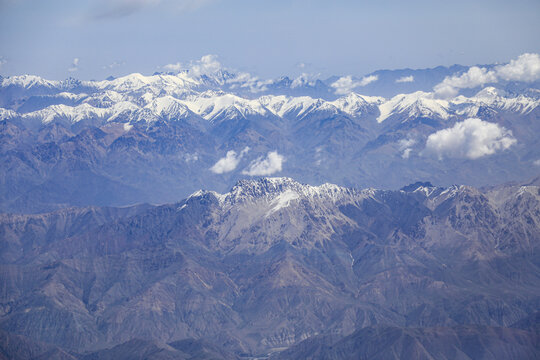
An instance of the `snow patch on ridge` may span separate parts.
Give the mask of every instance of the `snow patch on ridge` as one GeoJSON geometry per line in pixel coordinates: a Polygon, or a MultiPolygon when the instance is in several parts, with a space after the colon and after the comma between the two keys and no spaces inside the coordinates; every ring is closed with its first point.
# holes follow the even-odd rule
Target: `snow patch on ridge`
{"type": "Polygon", "coordinates": [[[379,105],[380,114],[377,119],[377,122],[381,123],[382,122],[394,114],[399,113],[405,113],[409,116],[436,116],[443,119],[448,119],[449,115],[448,110],[449,105],[447,101],[433,98],[432,94],[420,91],[414,93],[397,95],[391,99],[379,105]]]}
{"type": "Polygon", "coordinates": [[[289,206],[291,202],[300,198],[299,194],[298,194],[294,191],[290,189],[289,189],[284,192],[280,194],[273,200],[272,199],[271,206],[272,206],[267,215],[268,216],[280,210],[289,206]]]}

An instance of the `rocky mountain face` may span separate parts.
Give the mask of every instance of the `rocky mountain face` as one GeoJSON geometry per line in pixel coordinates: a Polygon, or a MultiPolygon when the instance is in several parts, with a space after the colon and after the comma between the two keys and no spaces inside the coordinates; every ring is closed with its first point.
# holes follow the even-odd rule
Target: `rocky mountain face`
{"type": "Polygon", "coordinates": [[[185,72],[147,76],[138,74],[102,81],[52,81],[29,75],[0,78],[0,211],[25,213],[50,211],[71,206],[121,206],[144,202],[155,203],[174,202],[203,187],[224,192],[239,180],[257,176],[282,175],[313,184],[329,182],[344,186],[396,189],[407,183],[423,180],[443,185],[462,184],[481,186],[538,176],[540,153],[538,146],[540,93],[537,82],[500,82],[463,90],[463,94],[441,99],[432,88],[448,76],[463,74],[469,67],[455,67],[421,70],[380,71],[367,76],[377,80],[357,88],[367,96],[336,88],[337,79],[313,80],[305,78],[262,81],[243,74],[234,74],[221,70],[209,75],[193,76],[185,72]]]}
{"type": "Polygon", "coordinates": [[[155,206],[70,208],[36,215],[0,214],[0,326],[3,330],[0,354],[20,354],[21,359],[54,351],[57,358],[102,359],[143,358],[154,359],[237,358],[248,357],[348,359],[438,358],[445,359],[533,359],[539,356],[538,309],[540,305],[540,191],[538,181],[480,189],[467,186],[435,187],[428,183],[417,183],[397,191],[349,188],[328,184],[310,187],[288,178],[267,178],[240,181],[226,194],[202,190],[177,203],[155,206]],[[31,346],[33,356],[20,351],[31,346]]]}
{"type": "Polygon", "coordinates": [[[333,359],[339,360],[346,359],[378,359],[382,360],[397,359],[510,359],[535,359],[538,355],[538,334],[517,329],[479,326],[469,326],[425,328],[399,328],[382,326],[363,328],[337,341],[335,336],[319,336],[308,339],[289,349],[271,357],[273,359],[333,359]]]}

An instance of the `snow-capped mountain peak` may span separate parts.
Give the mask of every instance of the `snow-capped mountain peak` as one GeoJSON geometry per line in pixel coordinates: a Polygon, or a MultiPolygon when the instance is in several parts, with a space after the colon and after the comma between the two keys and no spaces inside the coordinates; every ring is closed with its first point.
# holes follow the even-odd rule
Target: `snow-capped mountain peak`
{"type": "Polygon", "coordinates": [[[2,87],[16,86],[24,88],[28,90],[34,87],[42,86],[43,87],[50,88],[59,87],[62,82],[56,81],[47,80],[39,76],[31,75],[22,75],[16,76],[4,77],[1,82],[2,87]]]}
{"type": "Polygon", "coordinates": [[[448,105],[449,107],[448,101],[434,98],[432,93],[428,93],[419,91],[409,94],[403,94],[397,95],[391,99],[379,105],[380,114],[377,118],[378,123],[382,122],[395,114],[405,115],[408,117],[418,117],[423,116],[430,117],[435,116],[446,120],[449,116],[448,105]]]}
{"type": "Polygon", "coordinates": [[[333,103],[337,108],[346,113],[352,116],[360,116],[367,112],[371,112],[386,101],[383,97],[363,96],[353,92],[348,95],[340,98],[334,101],[333,103]]]}

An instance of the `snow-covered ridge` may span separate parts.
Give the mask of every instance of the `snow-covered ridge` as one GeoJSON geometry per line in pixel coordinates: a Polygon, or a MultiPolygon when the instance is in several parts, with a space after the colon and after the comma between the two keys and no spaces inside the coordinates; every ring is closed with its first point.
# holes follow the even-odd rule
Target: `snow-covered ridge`
{"type": "Polygon", "coordinates": [[[447,120],[450,115],[450,111],[448,102],[444,100],[434,99],[432,94],[419,91],[411,94],[404,94],[398,95],[382,103],[379,107],[380,114],[377,118],[377,122],[381,122],[395,114],[401,114],[405,113],[410,117],[415,117],[424,116],[435,117],[447,120]]]}
{"type": "Polygon", "coordinates": [[[526,114],[531,112],[538,106],[540,101],[537,99],[530,98],[521,94],[517,96],[513,97],[510,96],[503,91],[492,87],[487,87],[478,92],[474,97],[468,98],[463,96],[459,96],[452,100],[452,104],[456,107],[456,113],[471,116],[476,116],[480,107],[485,106],[495,109],[522,114],[526,114]]]}
{"type": "Polygon", "coordinates": [[[16,76],[4,77],[1,82],[2,87],[16,86],[21,87],[27,89],[34,87],[41,86],[51,88],[59,87],[61,84],[61,82],[57,81],[46,80],[41,77],[33,75],[22,75],[16,76]]]}
{"type": "MultiPolygon", "coordinates": [[[[492,87],[487,87],[470,97],[460,96],[444,100],[436,98],[434,93],[420,91],[408,94],[401,94],[388,99],[351,93],[336,99],[327,99],[308,96],[294,96],[275,93],[254,98],[238,92],[226,81],[233,81],[241,88],[241,76],[223,79],[206,76],[192,77],[184,71],[177,74],[160,74],[149,76],[134,74],[111,80],[95,81],[79,81],[71,79],[66,81],[49,81],[37,76],[28,75],[9,77],[1,79],[0,96],[6,97],[0,116],[0,120],[14,118],[29,119],[46,123],[58,120],[76,122],[87,120],[108,122],[112,121],[127,122],[152,122],[160,118],[168,120],[180,119],[196,115],[211,122],[220,119],[243,117],[276,117],[292,120],[301,120],[313,114],[330,117],[340,114],[353,118],[363,118],[380,123],[397,116],[401,119],[424,117],[446,120],[452,117],[475,117],[485,108],[493,112],[506,112],[526,114],[537,108],[540,102],[540,96],[534,96],[534,89],[525,94],[513,95],[492,87]],[[25,107],[26,102],[33,105],[25,107]]],[[[252,78],[245,78],[248,83],[252,78]]]]}
{"type": "MultiPolygon", "coordinates": [[[[538,107],[540,100],[535,100],[521,95],[514,98],[504,98],[499,96],[491,98],[479,97],[466,98],[462,96],[451,101],[436,100],[425,94],[417,93],[397,96],[389,100],[365,97],[354,94],[356,101],[351,101],[351,95],[334,101],[328,101],[306,97],[266,96],[253,100],[230,94],[220,94],[210,97],[206,94],[199,96],[190,96],[185,101],[169,95],[155,97],[148,93],[137,99],[139,104],[133,99],[111,92],[85,98],[77,105],[54,104],[32,112],[22,113],[9,109],[2,108],[0,115],[1,120],[17,117],[32,119],[40,119],[44,123],[59,120],[66,120],[77,122],[87,119],[101,119],[106,122],[113,121],[122,121],[120,114],[127,112],[134,113],[143,109],[147,111],[122,119],[151,122],[157,118],[183,118],[192,113],[212,122],[217,118],[225,118],[239,114],[243,117],[272,115],[284,118],[300,120],[310,114],[323,113],[329,117],[340,113],[352,117],[364,117],[378,112],[377,122],[381,122],[393,116],[409,118],[416,117],[433,117],[445,120],[452,116],[477,116],[480,107],[487,107],[495,111],[503,111],[524,114],[531,112],[538,107]]],[[[72,94],[64,97],[77,100],[83,97],[72,94]]]]}
{"type": "Polygon", "coordinates": [[[270,208],[272,213],[280,209],[288,206],[295,201],[302,201],[303,199],[311,201],[330,201],[334,203],[339,203],[342,201],[361,201],[366,198],[374,197],[379,191],[371,189],[358,190],[327,183],[317,186],[302,184],[290,178],[284,177],[275,177],[273,178],[262,178],[255,180],[240,180],[228,193],[220,194],[213,191],[198,191],[192,194],[188,199],[210,196],[215,197],[222,207],[229,208],[234,205],[243,204],[261,203],[270,208]]]}
{"type": "Polygon", "coordinates": [[[227,111],[236,111],[244,117],[257,115],[266,116],[269,112],[259,101],[246,99],[237,96],[232,94],[206,92],[198,96],[192,96],[183,102],[190,110],[208,120],[211,121],[227,113],[227,111]]]}
{"type": "MultiPolygon", "coordinates": [[[[349,204],[359,204],[367,199],[380,202],[384,202],[385,197],[396,195],[395,191],[385,190],[348,188],[328,183],[317,186],[303,184],[287,177],[275,177],[252,180],[240,180],[229,192],[222,194],[212,191],[199,190],[191,195],[177,208],[179,212],[190,206],[191,201],[197,202],[203,199],[211,199],[224,211],[235,209],[247,208],[251,211],[264,214],[265,218],[284,209],[302,204],[309,204],[316,207],[339,206],[349,204]]],[[[482,193],[478,189],[464,185],[454,185],[447,187],[443,187],[420,185],[413,190],[401,192],[415,195],[420,202],[433,211],[442,204],[448,201],[467,201],[476,197],[486,196],[486,200],[494,195],[486,193],[482,193]]],[[[515,198],[526,195],[538,201],[540,198],[538,186],[523,186],[511,188],[504,188],[512,195],[506,194],[504,198],[515,198]]],[[[496,207],[501,207],[492,199],[488,199],[496,207]]]]}
{"type": "Polygon", "coordinates": [[[276,194],[280,194],[286,191],[292,191],[302,196],[311,198],[324,197],[336,198],[345,194],[349,195],[354,194],[356,190],[342,187],[332,184],[325,184],[318,186],[314,186],[302,184],[290,178],[284,177],[275,177],[273,178],[263,178],[256,180],[241,180],[235,185],[227,195],[227,200],[235,202],[242,201],[249,198],[272,197],[276,194]]]}

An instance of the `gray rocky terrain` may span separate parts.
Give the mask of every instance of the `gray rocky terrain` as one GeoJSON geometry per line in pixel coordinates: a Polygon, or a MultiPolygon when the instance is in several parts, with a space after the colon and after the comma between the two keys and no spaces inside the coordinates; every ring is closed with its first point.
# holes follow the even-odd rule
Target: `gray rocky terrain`
{"type": "Polygon", "coordinates": [[[538,310],[540,306],[540,191],[538,180],[479,189],[467,186],[435,187],[428,183],[416,183],[397,191],[347,188],[329,184],[308,186],[286,177],[239,181],[227,194],[201,190],[177,203],[155,206],[69,208],[43,214],[0,214],[0,327],[2,331],[0,356],[27,359],[50,353],[60,359],[114,359],[132,358],[167,359],[267,357],[329,359],[390,359],[407,358],[430,359],[534,359],[539,357],[538,310]]]}

